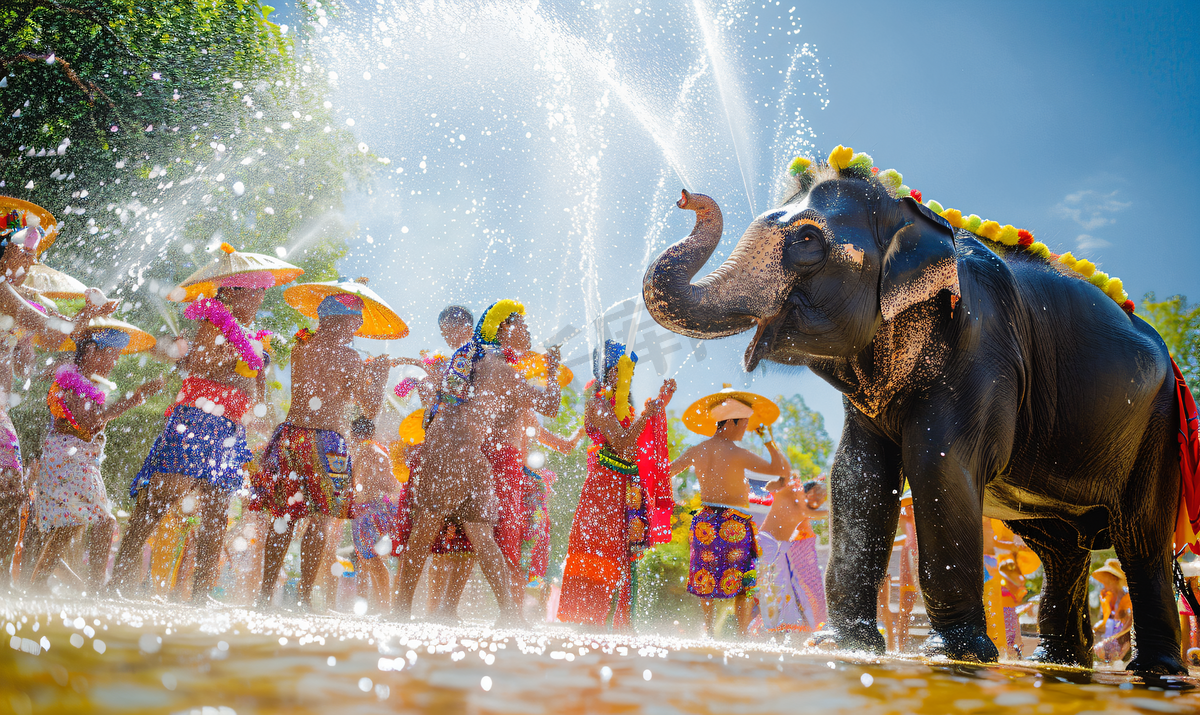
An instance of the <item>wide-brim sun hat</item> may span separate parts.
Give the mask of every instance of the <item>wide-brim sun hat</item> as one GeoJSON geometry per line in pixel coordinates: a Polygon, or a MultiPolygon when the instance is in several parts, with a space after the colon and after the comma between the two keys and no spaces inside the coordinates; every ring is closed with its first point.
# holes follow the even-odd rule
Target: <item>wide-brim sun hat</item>
{"type": "Polygon", "coordinates": [[[757,394],[733,389],[730,384],[725,383],[721,391],[701,398],[688,407],[681,418],[685,426],[692,431],[704,436],[713,436],[716,432],[719,419],[713,414],[714,409],[726,402],[733,401],[750,409],[748,413],[736,409],[736,405],[729,405],[730,410],[717,410],[730,412],[729,416],[721,416],[721,419],[734,419],[744,415],[749,421],[747,430],[755,430],[761,425],[770,425],[778,419],[780,411],[777,405],[767,398],[757,394]]]}
{"type": "Polygon", "coordinates": [[[37,292],[50,299],[59,300],[79,299],[83,298],[87,287],[84,283],[65,273],[39,263],[31,265],[25,277],[23,286],[37,292]]]}
{"type": "Polygon", "coordinates": [[[366,285],[367,278],[360,278],[354,281],[343,280],[300,284],[289,287],[284,293],[284,300],[308,318],[318,318],[318,307],[324,299],[331,296],[348,294],[359,297],[363,302],[363,326],[354,334],[359,337],[387,340],[400,339],[408,335],[409,330],[406,324],[386,302],[366,285]]]}
{"type": "Polygon", "coordinates": [[[1122,581],[1127,581],[1126,576],[1117,558],[1111,558],[1106,561],[1104,565],[1091,573],[1093,577],[1101,573],[1110,575],[1122,581]]]}
{"type": "MultiPolygon", "coordinates": [[[[0,217],[6,217],[15,210],[21,218],[21,226],[37,225],[44,233],[37,247],[38,257],[53,244],[59,233],[59,225],[51,212],[36,204],[6,195],[0,195],[0,217]]],[[[6,226],[2,228],[10,229],[18,227],[6,226]]]]}
{"type": "Polygon", "coordinates": [[[219,247],[217,258],[195,272],[168,294],[167,299],[178,302],[191,302],[202,296],[213,298],[220,287],[276,287],[291,282],[304,273],[303,269],[269,255],[238,251],[226,243],[222,243],[219,247]]]}
{"type": "MultiPolygon", "coordinates": [[[[547,372],[545,354],[529,351],[524,354],[514,367],[519,374],[525,379],[534,382],[540,386],[545,387],[547,372]]],[[[560,387],[565,387],[573,381],[573,373],[568,367],[560,364],[557,373],[557,380],[560,387]]]]}
{"type": "MultiPolygon", "coordinates": [[[[114,329],[125,333],[130,336],[130,342],[121,352],[122,356],[146,351],[154,347],[156,343],[155,338],[149,333],[127,322],[107,316],[91,318],[85,331],[89,332],[107,329],[114,329]]],[[[60,351],[74,351],[76,347],[74,340],[68,337],[56,347],[46,346],[39,336],[35,341],[40,345],[48,349],[60,351]]]]}

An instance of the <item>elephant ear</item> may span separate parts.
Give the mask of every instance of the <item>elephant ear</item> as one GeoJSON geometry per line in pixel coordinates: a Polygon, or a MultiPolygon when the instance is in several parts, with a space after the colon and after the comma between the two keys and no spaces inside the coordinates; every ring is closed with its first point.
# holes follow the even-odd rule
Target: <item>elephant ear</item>
{"type": "Polygon", "coordinates": [[[960,292],[953,229],[943,218],[910,197],[905,197],[898,203],[905,223],[891,238],[884,255],[881,274],[880,297],[881,312],[884,320],[892,320],[907,308],[931,298],[944,289],[949,290],[953,296],[960,297],[960,292]]]}

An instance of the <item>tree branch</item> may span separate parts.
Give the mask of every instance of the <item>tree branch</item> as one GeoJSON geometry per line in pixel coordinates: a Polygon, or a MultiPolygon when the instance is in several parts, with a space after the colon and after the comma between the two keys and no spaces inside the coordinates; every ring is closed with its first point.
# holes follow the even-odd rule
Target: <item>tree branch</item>
{"type": "Polygon", "coordinates": [[[23,24],[38,7],[57,10],[63,12],[87,17],[109,34],[112,39],[132,58],[140,59],[109,25],[105,19],[93,10],[77,8],[60,4],[51,0],[32,0],[30,8],[18,25],[23,24]]]}
{"type": "Polygon", "coordinates": [[[109,107],[115,109],[115,105],[110,98],[91,81],[84,82],[75,72],[67,61],[53,54],[36,55],[28,52],[24,52],[8,58],[0,58],[0,68],[7,70],[8,65],[16,61],[39,62],[58,65],[67,77],[87,98],[89,106],[94,106],[95,95],[99,94],[105,100],[109,107]]]}

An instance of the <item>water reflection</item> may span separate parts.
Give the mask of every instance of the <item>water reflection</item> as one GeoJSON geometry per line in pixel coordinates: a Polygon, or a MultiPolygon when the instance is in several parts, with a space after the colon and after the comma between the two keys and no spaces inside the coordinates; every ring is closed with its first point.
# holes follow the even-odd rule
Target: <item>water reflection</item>
{"type": "Polygon", "coordinates": [[[1141,678],[1119,672],[1037,667],[1019,663],[985,666],[798,649],[768,642],[743,644],[671,638],[582,634],[556,627],[524,632],[498,631],[479,625],[456,628],[419,624],[400,625],[373,618],[252,612],[241,608],[192,609],[149,602],[25,599],[0,603],[0,617],[10,643],[0,656],[0,702],[18,713],[99,712],[295,713],[454,712],[550,712],[825,713],[985,713],[1176,712],[1200,711],[1196,678],[1141,678]]]}

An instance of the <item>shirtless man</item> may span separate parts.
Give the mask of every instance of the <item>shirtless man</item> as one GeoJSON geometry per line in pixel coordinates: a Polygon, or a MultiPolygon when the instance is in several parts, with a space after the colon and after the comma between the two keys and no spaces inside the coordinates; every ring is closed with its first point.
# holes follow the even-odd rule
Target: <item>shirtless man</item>
{"type": "Polygon", "coordinates": [[[500,301],[480,320],[479,338],[459,349],[451,358],[437,404],[431,408],[432,422],[427,426],[421,461],[414,473],[413,525],[393,602],[393,614],[402,621],[410,618],[414,591],[430,549],[448,517],[458,518],[472,543],[482,569],[501,606],[499,625],[522,625],[518,604],[512,599],[510,574],[493,534],[499,506],[492,480],[490,466],[481,446],[505,403],[523,404],[551,417],[558,412],[561,396],[556,378],[560,357],[555,348],[547,356],[548,387],[542,390],[521,379],[499,350],[491,347],[504,322],[524,308],[510,301],[500,301]]]}
{"type": "Polygon", "coordinates": [[[51,301],[45,299],[42,311],[30,304],[35,292],[21,288],[28,270],[37,260],[38,245],[44,234],[32,216],[26,216],[31,225],[21,228],[11,213],[5,216],[0,232],[0,593],[11,587],[11,563],[20,529],[21,511],[28,503],[29,486],[26,482],[18,439],[8,411],[11,404],[14,372],[26,373],[32,365],[33,354],[29,342],[20,340],[21,333],[37,333],[49,345],[59,345],[66,333],[85,325],[91,318],[109,314],[117,307],[117,301],[85,302],[83,311],[74,318],[74,324],[55,311],[51,301]]]}
{"type": "Polygon", "coordinates": [[[826,604],[816,548],[816,536],[810,521],[828,517],[828,508],[821,508],[829,492],[824,482],[810,481],[802,484],[793,479],[781,484],[774,490],[774,499],[759,534],[759,545],[762,552],[759,564],[763,584],[759,589],[759,604],[765,628],[769,632],[795,631],[800,632],[817,632],[826,621],[826,604]]]}
{"type": "MultiPolygon", "coordinates": [[[[752,602],[749,596],[756,583],[755,561],[758,549],[754,523],[749,511],[749,491],[745,475],[746,471],[777,476],[776,480],[768,484],[768,488],[779,488],[790,474],[790,466],[773,440],[764,442],[771,457],[770,463],[736,444],[745,434],[753,409],[739,400],[730,398],[710,408],[710,414],[717,423],[715,436],[687,450],[670,464],[669,473],[674,476],[694,466],[700,487],[702,507],[692,518],[691,560],[688,591],[701,598],[707,634],[712,638],[714,625],[714,598],[734,598],[740,636],[745,636],[751,618],[752,602]]],[[[756,432],[763,437],[762,426],[756,432]]]]}
{"type": "Polygon", "coordinates": [[[368,420],[376,418],[383,401],[383,393],[393,361],[385,355],[363,361],[349,344],[363,323],[363,300],[351,293],[327,296],[318,306],[319,326],[316,332],[300,331],[292,356],[291,405],[286,419],[276,429],[263,454],[259,483],[252,485],[251,509],[268,509],[275,518],[265,544],[263,580],[258,603],[263,606],[271,601],[277,576],[299,519],[308,518],[301,549],[301,577],[298,592],[300,606],[311,610],[312,590],[322,562],[329,519],[349,519],[356,492],[348,441],[342,436],[349,433],[349,406],[355,402],[368,420]]]}
{"type": "MultiPolygon", "coordinates": [[[[525,468],[526,444],[526,428],[531,409],[527,403],[515,399],[497,400],[493,419],[483,445],[483,451],[490,464],[499,505],[498,516],[494,530],[496,542],[505,558],[509,574],[513,599],[520,603],[523,599],[525,580],[520,574],[521,550],[528,522],[528,513],[525,507],[525,496],[533,486],[525,468]]],[[[505,319],[497,330],[494,342],[488,345],[498,346],[510,364],[515,364],[531,348],[531,338],[522,314],[514,312],[505,319]]],[[[560,406],[556,403],[550,411],[545,407],[532,410],[553,416],[560,406]]],[[[485,312],[484,321],[490,315],[485,312]]]]}
{"type": "MultiPolygon", "coordinates": [[[[200,525],[196,535],[196,562],[191,599],[196,605],[205,603],[217,576],[231,495],[244,484],[243,466],[251,460],[245,426],[265,391],[265,370],[261,369],[263,356],[243,355],[218,326],[226,310],[236,322],[225,329],[241,331],[254,320],[267,291],[265,287],[226,285],[217,289],[215,302],[196,302],[185,311],[200,321],[191,351],[177,364],[188,372],[176,401],[166,412],[166,422],[129,490],[136,503],[114,565],[110,589],[119,594],[134,590],[141,566],[143,545],[172,507],[191,491],[197,491],[200,525]]],[[[230,283],[243,283],[247,274],[235,274],[230,283]]]]}

